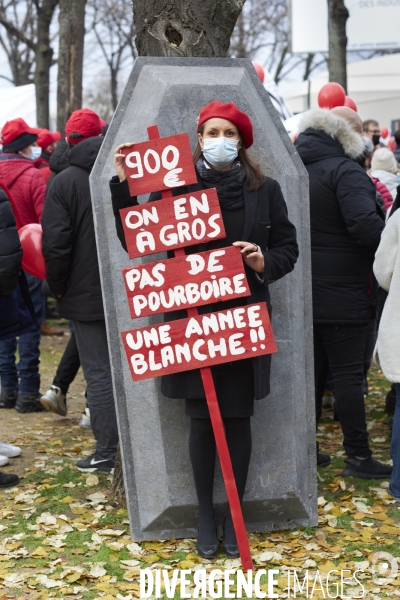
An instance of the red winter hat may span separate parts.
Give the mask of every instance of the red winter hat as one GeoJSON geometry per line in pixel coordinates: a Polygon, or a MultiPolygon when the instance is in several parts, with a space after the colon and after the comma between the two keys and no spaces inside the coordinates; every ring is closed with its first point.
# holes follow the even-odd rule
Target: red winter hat
{"type": "Polygon", "coordinates": [[[232,122],[239,129],[245,148],[249,148],[253,143],[253,128],[252,123],[248,115],[240,110],[234,103],[223,103],[219,101],[213,101],[201,109],[198,120],[198,130],[203,123],[212,118],[223,118],[232,122]]]}
{"type": "Polygon", "coordinates": [[[6,122],[2,129],[2,144],[7,145],[14,141],[18,137],[24,134],[35,135],[37,136],[37,130],[28,126],[28,124],[21,118],[17,118],[6,122]]]}
{"type": "Polygon", "coordinates": [[[38,137],[37,144],[44,150],[50,145],[55,142],[57,142],[62,138],[61,133],[57,131],[53,132],[47,129],[37,129],[38,137]]]}
{"type": "Polygon", "coordinates": [[[99,116],[96,113],[89,109],[83,108],[85,109],[80,109],[73,112],[67,122],[65,128],[68,139],[75,144],[88,138],[100,135],[102,132],[102,127],[99,116]],[[79,139],[74,138],[70,138],[70,133],[80,133],[83,137],[79,139]]]}

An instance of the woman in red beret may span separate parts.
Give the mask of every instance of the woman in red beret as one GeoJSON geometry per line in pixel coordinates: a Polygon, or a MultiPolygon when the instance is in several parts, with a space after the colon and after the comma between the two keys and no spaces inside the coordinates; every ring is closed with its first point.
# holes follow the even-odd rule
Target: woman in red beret
{"type": "MultiPolygon", "coordinates": [[[[253,128],[250,118],[234,104],[215,101],[201,109],[198,121],[198,143],[193,155],[198,180],[197,184],[175,188],[174,195],[210,188],[217,188],[226,234],[224,239],[186,248],[189,254],[234,245],[241,249],[251,296],[200,307],[200,314],[266,301],[271,312],[268,284],[292,271],[298,256],[295,228],[288,218],[287,209],[279,184],[263,174],[260,168],[248,155],[247,150],[253,143],[253,128]]],[[[204,391],[199,371],[193,370],[162,377],[162,394],[171,399],[186,398],[186,414],[191,418],[189,448],[199,506],[199,521],[197,545],[199,554],[206,558],[216,557],[219,548],[218,529],[213,507],[213,489],[216,447],[204,391]]],[[[254,400],[263,399],[269,394],[270,354],[214,366],[212,370],[240,500],[244,494],[251,454],[251,434],[250,419],[254,410],[254,400]]],[[[116,148],[114,159],[117,176],[112,178],[110,185],[118,235],[125,250],[126,246],[119,210],[137,204],[137,199],[130,196],[124,168],[123,148],[133,144],[122,144],[116,148]]],[[[225,517],[223,547],[227,556],[234,557],[239,555],[231,516],[229,512],[225,517]]],[[[185,310],[165,315],[166,320],[186,317],[185,310]]],[[[161,193],[152,193],[149,201],[161,199],[161,193]]]]}

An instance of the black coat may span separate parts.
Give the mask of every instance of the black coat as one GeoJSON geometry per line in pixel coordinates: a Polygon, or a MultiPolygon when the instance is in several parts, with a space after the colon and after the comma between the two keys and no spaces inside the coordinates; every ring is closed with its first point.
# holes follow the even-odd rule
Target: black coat
{"type": "Polygon", "coordinates": [[[22,250],[12,207],[4,190],[0,188],[0,295],[7,295],[12,293],[18,285],[18,276],[21,268],[22,254],[22,250]]]}
{"type": "Polygon", "coordinates": [[[372,264],[384,225],[384,215],[376,200],[375,188],[371,179],[358,164],[346,156],[342,144],[322,131],[308,128],[297,138],[295,145],[308,172],[310,180],[310,207],[313,297],[313,317],[315,323],[347,324],[360,324],[367,323],[373,315],[374,310],[371,292],[373,287],[372,264]]]}
{"type": "Polygon", "coordinates": [[[22,250],[12,207],[4,190],[0,188],[0,340],[14,337],[37,329],[34,308],[30,297],[28,285],[24,274],[21,270],[22,250]]]}
{"type": "MultiPolygon", "coordinates": [[[[271,313],[268,284],[281,278],[293,270],[298,256],[295,227],[288,219],[287,208],[279,184],[271,178],[267,178],[264,184],[256,191],[249,191],[244,184],[244,195],[245,217],[241,240],[254,242],[262,248],[265,264],[265,277],[259,280],[251,269],[246,268],[247,277],[251,293],[246,299],[247,304],[266,302],[271,313]]],[[[162,393],[168,398],[200,398],[204,396],[199,370],[191,370],[162,377],[162,393]]],[[[122,224],[119,210],[137,204],[136,198],[130,196],[127,181],[120,183],[115,176],[110,184],[118,237],[126,250],[122,224]]],[[[261,399],[267,396],[270,390],[270,371],[271,355],[265,355],[252,359],[254,375],[255,399],[261,399]]],[[[198,174],[198,184],[173,189],[174,196],[205,189],[198,174]]],[[[178,311],[165,316],[165,321],[186,316],[186,312],[178,311]]],[[[151,201],[161,199],[161,193],[153,193],[150,197],[151,201]]],[[[198,252],[200,248],[193,246],[187,251],[198,252]]],[[[207,250],[207,244],[201,244],[201,250],[207,250]]]]}
{"type": "Polygon", "coordinates": [[[69,152],[68,158],[70,166],[55,177],[48,192],[42,217],[43,239],[43,252],[46,264],[46,278],[51,291],[55,296],[62,296],[60,303],[60,314],[67,319],[82,321],[104,320],[104,315],[91,200],[89,185],[89,176],[104,138],[99,136],[90,138],[79,143],[69,152]]]}
{"type": "Polygon", "coordinates": [[[70,166],[68,161],[69,151],[69,147],[65,139],[61,139],[57,145],[49,160],[49,165],[51,172],[50,176],[47,183],[47,191],[49,190],[50,186],[57,174],[61,172],[70,166]]]}

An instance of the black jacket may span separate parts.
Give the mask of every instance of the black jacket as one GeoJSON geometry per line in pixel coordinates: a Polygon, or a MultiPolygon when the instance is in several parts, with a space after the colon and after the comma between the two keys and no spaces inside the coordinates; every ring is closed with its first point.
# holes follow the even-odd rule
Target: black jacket
{"type": "Polygon", "coordinates": [[[57,174],[61,172],[70,166],[68,161],[69,151],[69,147],[65,140],[66,139],[61,139],[57,145],[49,160],[49,166],[51,170],[51,173],[47,183],[47,191],[49,190],[50,186],[57,174]]]}
{"type": "Polygon", "coordinates": [[[12,208],[5,191],[0,188],[0,340],[11,338],[37,329],[35,313],[25,275],[21,270],[22,254],[22,249],[12,208]]]}
{"type": "Polygon", "coordinates": [[[55,177],[47,194],[42,220],[43,236],[43,252],[46,264],[46,278],[51,291],[55,296],[62,296],[60,303],[60,315],[71,320],[91,321],[104,319],[104,314],[91,200],[89,185],[89,176],[104,138],[99,136],[90,138],[79,143],[69,152],[68,158],[70,166],[55,177]]]}
{"type": "Polygon", "coordinates": [[[7,295],[12,293],[18,285],[18,276],[20,271],[22,258],[22,249],[16,227],[16,223],[11,205],[5,192],[0,187],[0,295],[7,295]]]}
{"type": "Polygon", "coordinates": [[[352,136],[359,136],[350,129],[334,138],[319,128],[307,128],[296,140],[295,145],[308,172],[310,180],[310,201],[313,307],[314,322],[337,324],[366,324],[373,314],[371,291],[373,282],[372,265],[384,225],[384,215],[376,200],[376,194],[373,182],[360,166],[345,153],[345,148],[357,148],[357,139],[352,140],[352,136]]]}
{"type": "MultiPolygon", "coordinates": [[[[295,227],[288,219],[287,208],[279,184],[271,178],[267,178],[264,184],[256,191],[249,191],[244,184],[245,220],[243,226],[242,240],[254,242],[260,246],[263,252],[265,263],[265,277],[260,282],[246,266],[246,272],[251,294],[246,300],[247,304],[266,301],[271,312],[268,284],[279,279],[293,270],[298,256],[295,227]]],[[[200,398],[204,396],[199,370],[192,370],[162,377],[162,393],[168,398],[200,398]]],[[[122,224],[119,209],[137,204],[137,198],[130,197],[127,181],[120,183],[117,177],[113,177],[110,184],[118,237],[126,250],[122,224]]],[[[269,380],[271,356],[265,355],[251,359],[253,363],[255,391],[255,399],[261,399],[268,395],[270,390],[269,380]]],[[[198,174],[198,184],[173,189],[173,195],[177,196],[193,191],[205,189],[198,174]]],[[[163,316],[165,321],[186,317],[186,311],[175,311],[163,316]]],[[[152,193],[149,201],[161,199],[161,193],[152,193]]],[[[186,250],[191,253],[200,251],[198,246],[192,246],[186,250]]],[[[201,244],[201,250],[207,250],[207,244],[201,244]]],[[[207,313],[211,308],[203,307],[207,313]]]]}

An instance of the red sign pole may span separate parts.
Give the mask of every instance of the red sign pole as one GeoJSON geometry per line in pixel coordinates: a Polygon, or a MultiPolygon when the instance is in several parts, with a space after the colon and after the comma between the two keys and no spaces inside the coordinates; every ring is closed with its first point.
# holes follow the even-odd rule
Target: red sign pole
{"type": "MultiPolygon", "coordinates": [[[[201,376],[204,388],[214,434],[226,491],[239,550],[243,570],[253,570],[253,565],[242,511],[237,489],[223,423],[210,367],[200,368],[201,376]]],[[[154,140],[160,137],[157,125],[147,128],[149,139],[154,140]]],[[[193,317],[198,315],[198,308],[187,308],[188,317],[193,317]]],[[[173,196],[172,190],[166,190],[161,192],[163,199],[169,198],[173,196]]],[[[182,248],[174,251],[175,258],[176,257],[185,255],[185,250],[182,248]]]]}

